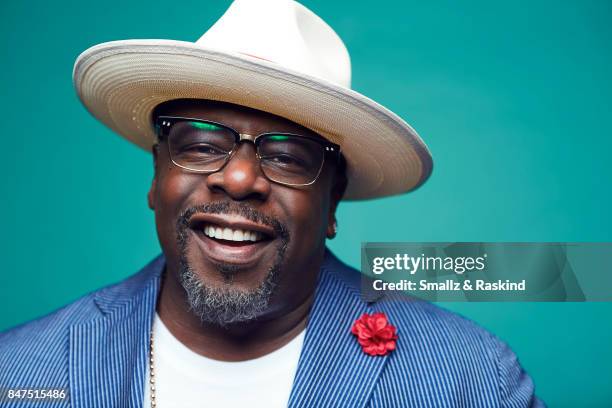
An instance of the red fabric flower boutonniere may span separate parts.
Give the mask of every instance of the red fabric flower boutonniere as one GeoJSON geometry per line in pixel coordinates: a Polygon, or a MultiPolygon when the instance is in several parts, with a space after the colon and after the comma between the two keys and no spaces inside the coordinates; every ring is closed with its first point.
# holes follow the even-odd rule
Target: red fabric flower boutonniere
{"type": "Polygon", "coordinates": [[[375,313],[372,315],[364,314],[358,319],[354,323],[350,332],[355,335],[364,352],[372,356],[381,355],[385,355],[396,349],[396,341],[398,337],[396,333],[396,327],[390,324],[384,313],[375,313]]]}

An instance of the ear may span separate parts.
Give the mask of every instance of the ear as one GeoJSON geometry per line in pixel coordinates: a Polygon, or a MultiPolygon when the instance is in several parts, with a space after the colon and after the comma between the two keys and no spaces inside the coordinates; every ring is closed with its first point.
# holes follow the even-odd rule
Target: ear
{"type": "Polygon", "coordinates": [[[335,215],[335,207],[334,210],[330,209],[330,216],[328,220],[328,224],[327,228],[326,235],[328,239],[334,239],[337,233],[337,221],[335,215]]]}
{"type": "Polygon", "coordinates": [[[326,234],[328,239],[332,239],[336,236],[338,223],[336,217],[336,211],[340,201],[344,193],[346,187],[347,181],[345,177],[335,177],[335,182],[331,192],[331,196],[330,207],[328,217],[328,222],[326,234]]]}
{"type": "Polygon", "coordinates": [[[158,161],[158,144],[152,145],[152,150],[154,170],[154,174],[149,191],[147,195],[148,205],[151,210],[155,210],[156,206],[157,189],[158,167],[157,165],[158,161]]]}

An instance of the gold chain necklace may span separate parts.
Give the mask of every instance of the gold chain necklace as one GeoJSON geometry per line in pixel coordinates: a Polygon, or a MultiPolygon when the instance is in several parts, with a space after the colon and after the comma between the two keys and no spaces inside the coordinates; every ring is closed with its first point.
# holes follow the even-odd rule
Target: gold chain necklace
{"type": "Polygon", "coordinates": [[[156,407],[155,383],[154,360],[154,347],[153,330],[151,330],[150,337],[149,365],[150,381],[149,379],[150,389],[150,395],[151,407],[154,408],[156,407]]]}

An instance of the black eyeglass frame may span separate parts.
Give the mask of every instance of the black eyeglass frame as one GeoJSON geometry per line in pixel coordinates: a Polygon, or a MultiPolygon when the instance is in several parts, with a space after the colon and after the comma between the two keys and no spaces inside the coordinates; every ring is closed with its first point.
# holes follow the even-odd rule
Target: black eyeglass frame
{"type": "Polygon", "coordinates": [[[266,132],[255,136],[241,133],[223,123],[195,118],[172,116],[158,116],[155,123],[155,129],[158,137],[158,141],[166,140],[173,125],[182,122],[194,122],[214,125],[227,130],[235,136],[234,145],[223,162],[217,169],[211,170],[199,170],[186,167],[176,162],[173,157],[168,143],[168,152],[172,162],[177,166],[190,172],[206,174],[211,174],[222,170],[231,159],[242,141],[249,141],[255,146],[256,154],[262,174],[270,181],[283,185],[299,187],[312,185],[316,182],[320,175],[325,164],[325,156],[329,155],[333,155],[338,164],[341,152],[340,146],[326,140],[284,132],[266,132]],[[314,179],[307,183],[288,183],[275,180],[267,175],[261,164],[261,157],[259,154],[259,145],[265,136],[285,136],[309,140],[319,144],[323,149],[323,159],[314,179]]]}

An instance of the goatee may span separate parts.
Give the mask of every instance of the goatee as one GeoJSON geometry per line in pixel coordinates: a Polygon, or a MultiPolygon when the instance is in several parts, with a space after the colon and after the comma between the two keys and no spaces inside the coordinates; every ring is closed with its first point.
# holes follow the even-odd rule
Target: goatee
{"type": "Polygon", "coordinates": [[[285,252],[289,242],[289,235],[285,226],[277,220],[267,216],[243,203],[236,204],[227,202],[216,202],[188,208],[180,215],[177,221],[177,240],[180,253],[180,262],[179,279],[186,292],[187,298],[191,311],[199,317],[201,321],[221,326],[227,326],[231,324],[252,321],[263,314],[268,308],[271,297],[277,285],[280,271],[284,262],[285,252]],[[187,258],[190,219],[197,213],[220,214],[238,214],[252,221],[273,227],[278,242],[275,259],[272,266],[268,270],[265,278],[258,287],[252,290],[243,290],[233,287],[233,277],[237,271],[238,267],[230,264],[218,265],[218,270],[224,281],[224,286],[214,288],[206,285],[192,267],[187,258]]]}

